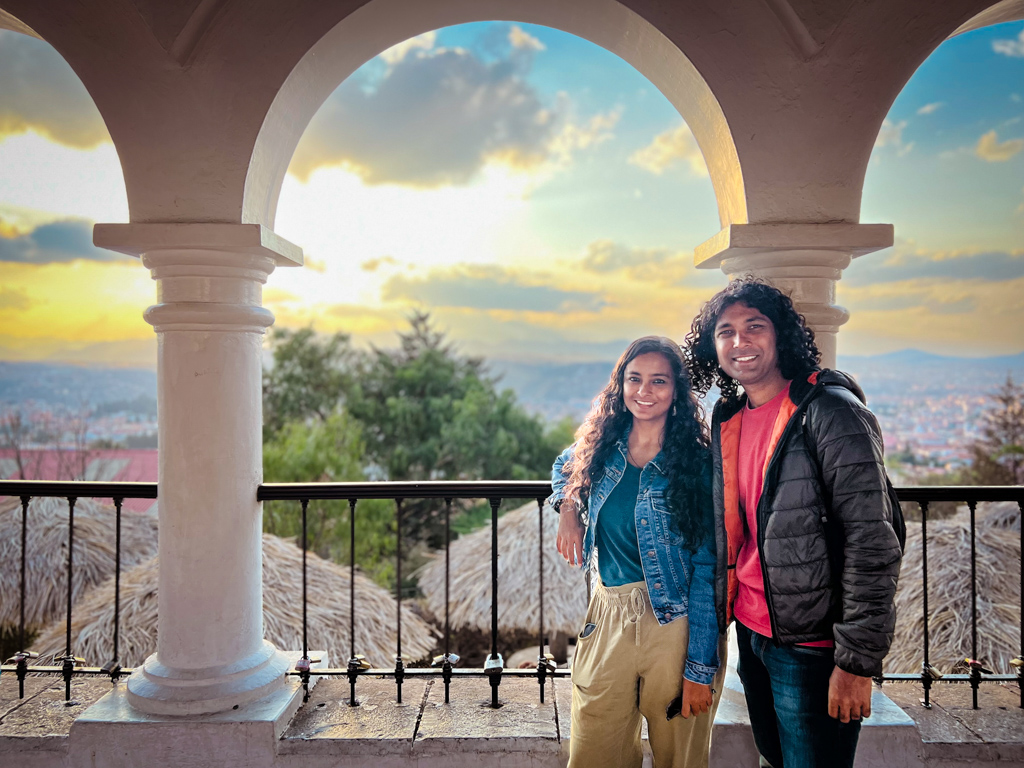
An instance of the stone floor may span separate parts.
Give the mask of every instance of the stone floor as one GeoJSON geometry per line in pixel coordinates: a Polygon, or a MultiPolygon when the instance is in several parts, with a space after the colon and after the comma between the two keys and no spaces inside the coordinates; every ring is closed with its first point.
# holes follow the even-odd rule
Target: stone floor
{"type": "MultiPolygon", "coordinates": [[[[556,683],[554,697],[549,686],[545,704],[540,704],[536,680],[505,678],[500,689],[504,706],[496,711],[488,708],[490,689],[485,679],[471,678],[453,682],[452,704],[444,705],[442,681],[407,680],[403,688],[403,705],[396,704],[393,680],[363,678],[357,689],[360,707],[347,706],[348,686],[346,679],[323,680],[313,689],[310,701],[301,708],[278,743],[275,765],[314,768],[372,764],[377,768],[402,765],[442,765],[448,768],[478,768],[483,765],[520,766],[565,765],[570,686],[564,680],[556,683]]],[[[971,689],[965,684],[939,684],[933,688],[931,710],[920,706],[921,687],[911,684],[887,684],[883,692],[914,721],[921,738],[920,765],[936,768],[972,765],[1000,766],[1024,765],[1024,709],[1020,709],[1020,692],[1016,684],[983,684],[977,711],[971,708],[971,689]]],[[[84,678],[73,681],[71,702],[65,703],[63,681],[53,677],[29,678],[24,699],[18,699],[17,680],[5,673],[0,680],[0,764],[6,768],[56,768],[65,764],[70,727],[83,711],[112,688],[108,681],[84,678]]],[[[723,699],[711,764],[740,764],[726,758],[722,743],[740,732],[733,712],[739,702],[723,699]]]]}

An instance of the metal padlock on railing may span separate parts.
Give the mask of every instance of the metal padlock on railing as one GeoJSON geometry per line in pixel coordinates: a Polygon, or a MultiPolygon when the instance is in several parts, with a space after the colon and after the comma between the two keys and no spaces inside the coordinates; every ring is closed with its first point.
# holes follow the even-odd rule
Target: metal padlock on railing
{"type": "Polygon", "coordinates": [[[972,672],[978,672],[982,674],[993,674],[992,670],[985,667],[983,661],[965,658],[964,661],[972,672]]]}
{"type": "Polygon", "coordinates": [[[922,664],[922,674],[933,680],[938,680],[943,678],[943,673],[929,663],[926,662],[922,664]]]}
{"type": "Polygon", "coordinates": [[[318,664],[322,660],[318,658],[314,659],[311,659],[307,657],[302,657],[297,660],[295,666],[295,671],[302,673],[309,673],[313,664],[318,664]]]}
{"type": "Polygon", "coordinates": [[[1014,658],[1009,661],[1010,666],[1014,668],[1019,675],[1024,669],[1024,659],[1020,658],[1014,658]]]}
{"type": "Polygon", "coordinates": [[[109,661],[101,667],[100,671],[110,676],[115,681],[120,677],[122,670],[122,666],[115,661],[109,661]]]}
{"type": "Polygon", "coordinates": [[[373,667],[363,654],[358,654],[349,659],[347,667],[349,672],[358,672],[368,670],[373,667]]]}
{"type": "Polygon", "coordinates": [[[503,656],[499,653],[496,656],[489,654],[486,659],[484,667],[485,674],[489,676],[494,675],[500,675],[504,668],[503,656]]]}
{"type": "Polygon", "coordinates": [[[30,660],[39,658],[39,653],[28,651],[22,651],[15,654],[4,662],[5,665],[9,665],[13,664],[18,665],[26,665],[30,660]]]}
{"type": "Polygon", "coordinates": [[[456,665],[460,659],[459,654],[450,653],[435,656],[432,660],[431,665],[433,667],[437,667],[442,666],[446,663],[452,666],[456,665]]]}
{"type": "Polygon", "coordinates": [[[551,653],[546,653],[538,658],[538,670],[542,669],[550,673],[557,669],[557,665],[554,659],[554,655],[551,653]]]}

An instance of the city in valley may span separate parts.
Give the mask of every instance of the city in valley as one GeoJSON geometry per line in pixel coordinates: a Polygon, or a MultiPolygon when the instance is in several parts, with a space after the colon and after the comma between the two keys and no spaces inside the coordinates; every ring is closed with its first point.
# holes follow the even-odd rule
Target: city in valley
{"type": "MultiPolygon", "coordinates": [[[[6,425],[0,436],[0,478],[16,478],[20,472],[12,451],[23,450],[21,472],[44,479],[69,479],[81,477],[143,481],[156,481],[157,409],[155,372],[145,369],[106,368],[56,364],[0,362],[0,414],[6,425]],[[8,422],[13,414],[21,418],[20,432],[13,435],[8,422]],[[45,460],[41,454],[55,452],[45,460]]],[[[954,358],[910,350],[874,356],[839,356],[839,368],[856,376],[882,426],[889,469],[896,484],[916,484],[954,473],[971,464],[970,446],[981,437],[986,415],[994,406],[992,395],[1011,378],[1017,384],[1024,382],[1024,355],[985,358],[954,358]]],[[[562,364],[492,360],[487,365],[501,388],[511,388],[525,408],[553,421],[567,418],[578,424],[593,397],[606,382],[612,362],[562,364]]]]}

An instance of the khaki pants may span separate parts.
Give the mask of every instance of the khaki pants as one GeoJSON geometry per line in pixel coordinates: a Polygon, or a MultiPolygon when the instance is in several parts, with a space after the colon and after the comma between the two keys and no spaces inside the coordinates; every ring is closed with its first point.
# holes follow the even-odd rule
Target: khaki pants
{"type": "Polygon", "coordinates": [[[614,587],[595,586],[585,622],[597,627],[578,639],[572,669],[573,684],[569,768],[638,768],[642,765],[641,734],[641,714],[647,719],[649,739],[656,768],[707,768],[711,727],[723,686],[726,666],[726,645],[724,636],[720,643],[720,667],[712,686],[716,691],[711,711],[696,717],[666,719],[666,708],[681,693],[683,670],[688,644],[688,620],[684,617],[661,626],[653,612],[644,582],[614,587]]]}

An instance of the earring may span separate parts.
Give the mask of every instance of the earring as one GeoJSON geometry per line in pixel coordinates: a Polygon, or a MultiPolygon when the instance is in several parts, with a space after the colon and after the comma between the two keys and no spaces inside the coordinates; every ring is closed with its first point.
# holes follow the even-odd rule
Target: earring
{"type": "Polygon", "coordinates": [[[677,405],[675,404],[673,404],[672,411],[672,415],[675,416],[677,415],[677,405]]]}

